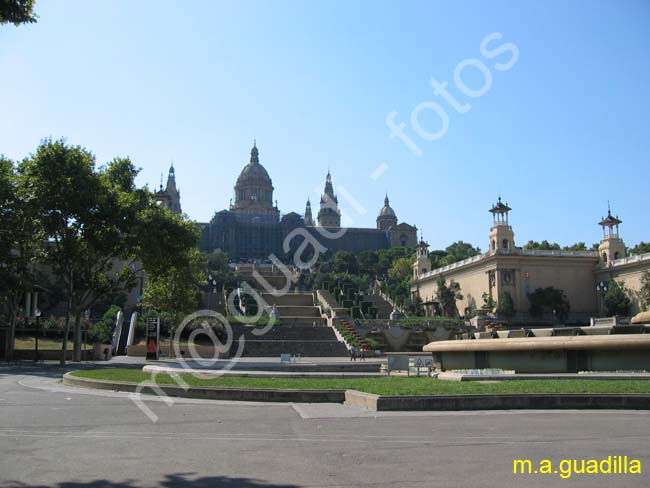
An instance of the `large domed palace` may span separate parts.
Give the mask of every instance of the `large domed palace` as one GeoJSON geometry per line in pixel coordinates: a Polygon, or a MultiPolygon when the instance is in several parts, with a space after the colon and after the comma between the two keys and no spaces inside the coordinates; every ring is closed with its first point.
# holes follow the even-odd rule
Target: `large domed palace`
{"type": "MultiPolygon", "coordinates": [[[[259,159],[259,150],[254,142],[249,161],[240,172],[235,185],[235,200],[228,209],[217,212],[209,223],[201,223],[201,251],[209,252],[219,249],[228,254],[231,259],[239,261],[254,259],[268,259],[272,253],[281,259],[287,255],[283,248],[284,239],[295,229],[302,228],[311,235],[329,251],[335,252],[341,250],[356,252],[381,249],[397,246],[415,246],[417,242],[417,227],[404,223],[398,223],[396,212],[391,208],[387,195],[377,218],[377,228],[341,228],[341,213],[329,170],[315,222],[312,216],[311,204],[308,199],[303,216],[293,211],[282,215],[273,196],[274,189],[271,178],[259,159]]],[[[174,170],[171,166],[166,188],[161,186],[155,197],[175,212],[181,213],[180,193],[176,186],[174,170]]],[[[290,241],[290,248],[294,251],[304,238],[299,236],[290,241]]]]}

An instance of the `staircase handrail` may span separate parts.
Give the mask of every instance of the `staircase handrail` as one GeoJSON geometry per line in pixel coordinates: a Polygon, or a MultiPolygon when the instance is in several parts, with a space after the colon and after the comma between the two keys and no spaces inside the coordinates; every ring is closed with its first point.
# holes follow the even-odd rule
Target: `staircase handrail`
{"type": "Polygon", "coordinates": [[[408,317],[407,313],[402,307],[398,306],[396,302],[387,294],[383,292],[380,288],[382,284],[378,279],[375,279],[375,291],[379,293],[377,294],[386,301],[396,310],[402,314],[403,316],[408,317]]]}

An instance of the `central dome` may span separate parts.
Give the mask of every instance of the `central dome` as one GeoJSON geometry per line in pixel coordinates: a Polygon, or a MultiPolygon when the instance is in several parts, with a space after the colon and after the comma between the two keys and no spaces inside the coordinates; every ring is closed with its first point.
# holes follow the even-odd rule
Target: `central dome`
{"type": "Polygon", "coordinates": [[[256,164],[248,163],[242,170],[237,180],[237,184],[244,183],[248,180],[254,179],[257,180],[262,180],[268,182],[270,185],[271,180],[265,168],[260,164],[256,164]]]}
{"type": "Polygon", "coordinates": [[[387,195],[386,195],[384,203],[384,207],[380,210],[380,215],[378,216],[386,216],[395,217],[396,215],[394,211],[390,205],[389,204],[389,200],[387,195]]]}
{"type": "Polygon", "coordinates": [[[259,162],[259,153],[255,143],[251,151],[250,162],[242,169],[235,186],[235,209],[255,210],[260,211],[273,209],[273,187],[271,179],[267,171],[259,162]]]}

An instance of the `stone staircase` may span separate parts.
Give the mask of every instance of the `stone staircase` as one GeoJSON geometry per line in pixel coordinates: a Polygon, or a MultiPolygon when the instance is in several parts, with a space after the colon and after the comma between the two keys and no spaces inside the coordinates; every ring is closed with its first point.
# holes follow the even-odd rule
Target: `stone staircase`
{"type": "Polygon", "coordinates": [[[391,304],[378,294],[369,294],[364,296],[364,300],[372,303],[374,307],[376,307],[378,311],[378,319],[389,319],[393,308],[391,304]]]}
{"type": "Polygon", "coordinates": [[[358,349],[363,348],[367,351],[371,350],[364,338],[358,333],[352,322],[352,319],[348,317],[339,317],[334,320],[334,326],[343,336],[348,335],[348,340],[346,338],[347,346],[354,346],[358,349]]]}
{"type": "Polygon", "coordinates": [[[287,325],[283,323],[273,327],[263,335],[254,334],[255,327],[237,325],[233,327],[234,340],[229,353],[229,357],[235,354],[243,340],[243,352],[242,357],[277,357],[283,354],[298,354],[303,357],[338,357],[347,355],[347,349],[344,343],[337,340],[335,333],[331,328],[324,326],[302,325],[287,325]]]}
{"type": "Polygon", "coordinates": [[[314,297],[312,293],[289,293],[277,296],[269,293],[262,293],[262,297],[270,307],[266,312],[270,314],[272,308],[274,305],[280,321],[284,325],[316,325],[321,326],[326,325],[326,318],[321,317],[321,310],[314,302],[314,297]]]}
{"type": "MultiPolygon", "coordinates": [[[[247,265],[239,269],[251,287],[255,288],[269,307],[265,312],[270,315],[274,307],[280,322],[265,333],[258,335],[254,327],[243,325],[233,325],[233,343],[229,353],[232,357],[237,352],[239,344],[243,342],[243,357],[277,357],[283,354],[298,354],[303,357],[331,357],[346,356],[348,352],[345,343],[338,340],[333,329],[327,326],[327,317],[322,316],[320,307],[315,303],[314,293],[294,291],[279,295],[266,292],[252,276],[252,265],[247,265]]],[[[281,289],[287,281],[279,270],[270,267],[256,266],[255,269],[270,283],[277,282],[277,289],[281,289]]],[[[258,334],[262,327],[257,327],[258,334]]]]}

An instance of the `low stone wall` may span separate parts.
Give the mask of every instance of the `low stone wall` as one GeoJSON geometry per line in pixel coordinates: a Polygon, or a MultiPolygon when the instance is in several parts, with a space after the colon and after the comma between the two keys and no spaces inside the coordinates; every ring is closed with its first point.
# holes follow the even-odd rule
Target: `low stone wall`
{"type": "Polygon", "coordinates": [[[484,339],[431,342],[424,347],[423,351],[432,353],[434,368],[444,371],[458,369],[495,369],[512,370],[518,373],[575,373],[581,371],[650,371],[650,334],[638,334],[587,335],[484,339]]]}
{"type": "Polygon", "coordinates": [[[345,396],[345,390],[308,390],[225,388],[203,387],[192,387],[188,389],[172,385],[144,385],[138,390],[138,383],[105,381],[76,377],[68,373],[63,376],[63,383],[67,385],[88,388],[128,392],[138,392],[145,394],[158,395],[162,392],[169,397],[177,397],[199,399],[240,401],[269,402],[323,403],[343,403],[345,396]]]}
{"type": "Polygon", "coordinates": [[[418,410],[433,411],[481,410],[540,409],[634,409],[645,410],[650,409],[650,394],[514,394],[492,395],[449,395],[427,396],[384,396],[365,393],[354,390],[346,390],[345,395],[345,404],[373,411],[418,410]]]}

